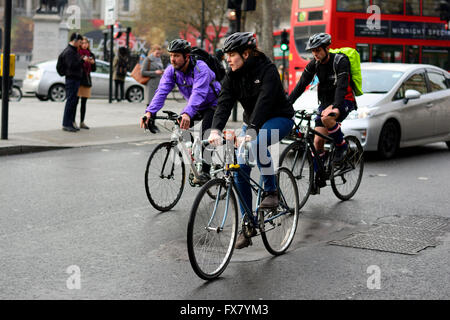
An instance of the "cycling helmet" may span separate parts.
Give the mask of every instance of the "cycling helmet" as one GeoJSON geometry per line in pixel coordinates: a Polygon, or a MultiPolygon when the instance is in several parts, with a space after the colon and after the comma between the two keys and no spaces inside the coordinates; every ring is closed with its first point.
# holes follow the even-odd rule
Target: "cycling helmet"
{"type": "Polygon", "coordinates": [[[256,40],[252,33],[250,32],[237,32],[225,38],[223,49],[224,52],[227,53],[234,51],[241,53],[246,49],[250,48],[251,49],[256,48],[256,40]]]}
{"type": "Polygon", "coordinates": [[[326,47],[330,45],[331,43],[331,37],[329,34],[325,33],[317,33],[319,34],[315,34],[310,37],[306,46],[306,51],[320,47],[326,47]]]}
{"type": "Polygon", "coordinates": [[[176,39],[171,41],[168,47],[168,52],[173,52],[186,54],[191,52],[191,46],[189,42],[183,39],[176,39]]]}

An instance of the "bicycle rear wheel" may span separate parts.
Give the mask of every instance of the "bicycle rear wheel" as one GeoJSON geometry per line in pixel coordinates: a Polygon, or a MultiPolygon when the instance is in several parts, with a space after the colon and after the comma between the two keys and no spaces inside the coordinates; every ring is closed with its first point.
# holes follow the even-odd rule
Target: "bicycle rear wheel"
{"type": "Polygon", "coordinates": [[[333,163],[331,173],[330,180],[333,192],[338,198],[344,201],[350,199],[357,191],[361,182],[364,168],[363,149],[358,139],[353,136],[346,136],[345,139],[349,147],[346,157],[342,162],[337,164],[333,163]]]}
{"type": "Polygon", "coordinates": [[[190,215],[187,232],[187,242],[189,258],[192,267],[195,273],[201,278],[205,280],[211,280],[218,277],[226,268],[231,258],[233,251],[238,229],[238,209],[236,199],[232,190],[228,192],[225,180],[221,179],[212,179],[203,186],[195,199],[190,215]],[[213,200],[207,193],[210,192],[217,196],[213,200]]]}
{"type": "Polygon", "coordinates": [[[173,208],[179,200],[183,192],[185,181],[185,167],[181,152],[176,147],[172,142],[166,142],[158,145],[151,154],[148,160],[145,173],[145,183],[146,193],[149,201],[154,208],[160,211],[167,211],[173,208]]]}
{"type": "Polygon", "coordinates": [[[280,200],[278,208],[275,210],[259,210],[259,222],[261,230],[261,237],[266,248],[272,255],[279,255],[284,253],[288,248],[292,242],[294,237],[298,222],[299,214],[299,198],[296,181],[291,171],[284,167],[278,168],[277,179],[277,183],[280,200]]]}
{"type": "Polygon", "coordinates": [[[280,157],[280,166],[284,166],[291,170],[296,180],[299,194],[299,210],[306,204],[312,189],[314,176],[314,172],[312,156],[305,147],[305,144],[299,141],[295,141],[286,148],[282,153],[280,157]],[[306,159],[303,161],[303,156],[306,159]]]}

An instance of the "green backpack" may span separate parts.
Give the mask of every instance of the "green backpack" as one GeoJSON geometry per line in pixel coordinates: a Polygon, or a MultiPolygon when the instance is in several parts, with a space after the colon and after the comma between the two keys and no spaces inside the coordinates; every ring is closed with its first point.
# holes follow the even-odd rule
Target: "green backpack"
{"type": "Polygon", "coordinates": [[[337,54],[334,61],[333,66],[336,77],[336,82],[337,80],[336,69],[337,65],[342,57],[342,54],[346,55],[350,62],[350,68],[352,84],[352,87],[356,96],[363,95],[362,86],[362,81],[360,60],[360,56],[356,49],[347,47],[342,47],[344,48],[330,49],[330,52],[337,54]]]}

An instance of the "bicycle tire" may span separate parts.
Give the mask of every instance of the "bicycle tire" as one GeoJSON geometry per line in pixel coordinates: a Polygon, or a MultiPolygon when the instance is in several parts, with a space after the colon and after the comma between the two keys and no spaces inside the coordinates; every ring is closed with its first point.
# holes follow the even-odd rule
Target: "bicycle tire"
{"type": "Polygon", "coordinates": [[[344,201],[348,200],[354,196],[360,185],[362,178],[364,167],[363,149],[359,141],[356,137],[352,136],[347,136],[343,139],[345,139],[349,147],[347,154],[342,164],[335,164],[333,161],[332,164],[330,179],[332,189],[335,195],[340,199],[344,201]],[[354,186],[348,183],[349,176],[345,177],[346,171],[350,173],[356,169],[359,166],[359,171],[357,174],[354,186]],[[340,186],[350,187],[350,192],[345,193],[340,186]],[[340,179],[336,178],[340,177],[340,179]],[[354,168],[351,170],[349,169],[354,168]]]}
{"type": "Polygon", "coordinates": [[[225,180],[219,178],[208,181],[201,189],[194,201],[190,214],[187,231],[187,244],[190,263],[194,271],[201,279],[208,280],[212,280],[220,276],[227,266],[232,256],[237,235],[238,229],[238,210],[236,198],[233,191],[230,190],[227,207],[227,197],[220,196],[222,192],[227,195],[227,188],[225,180]],[[224,229],[219,231],[218,229],[222,222],[226,207],[228,210],[224,229]],[[206,192],[212,189],[214,194],[219,195],[219,197],[213,200],[206,192]],[[216,262],[211,262],[206,255],[218,258],[216,262]],[[211,215],[215,208],[217,208],[213,219],[211,215]],[[209,225],[212,229],[205,229],[209,225]],[[225,239],[222,243],[221,238],[225,239]],[[217,227],[217,230],[211,230],[217,227]]]}
{"type": "Polygon", "coordinates": [[[150,155],[146,166],[145,177],[145,187],[147,196],[150,203],[155,209],[163,212],[172,209],[178,202],[184,190],[185,178],[185,167],[182,155],[180,151],[176,150],[176,146],[171,142],[165,142],[156,146],[156,147],[150,155]],[[161,173],[167,173],[166,167],[172,169],[171,164],[174,164],[173,170],[177,170],[173,178],[161,177],[161,173]],[[177,154],[179,160],[171,161],[164,166],[164,160],[167,156],[168,161],[171,156],[171,150],[175,150],[172,153],[175,158],[177,154]],[[167,182],[171,180],[179,182],[179,184],[173,185],[167,182]],[[164,183],[164,188],[161,187],[161,183],[164,183]],[[174,190],[173,197],[170,192],[174,190]]]}
{"type": "Polygon", "coordinates": [[[275,256],[283,254],[288,249],[294,238],[299,218],[299,198],[296,181],[291,171],[288,168],[282,167],[278,169],[277,176],[277,184],[280,197],[280,204],[276,210],[260,210],[258,214],[262,240],[266,249],[275,256]],[[289,213],[285,213],[279,216],[279,217],[267,222],[264,221],[283,212],[287,212],[286,208],[289,208],[289,213]]]}
{"type": "Polygon", "coordinates": [[[282,166],[286,167],[291,170],[295,178],[299,194],[299,210],[306,204],[312,189],[314,180],[314,172],[313,161],[312,157],[307,148],[305,148],[305,144],[299,141],[295,141],[285,148],[282,153],[280,157],[280,167],[282,166]],[[305,151],[306,153],[305,163],[303,164],[303,168],[301,167],[303,154],[305,151]]]}
{"type": "Polygon", "coordinates": [[[19,86],[14,85],[11,89],[10,96],[10,101],[18,102],[22,99],[23,95],[21,90],[19,86]]]}

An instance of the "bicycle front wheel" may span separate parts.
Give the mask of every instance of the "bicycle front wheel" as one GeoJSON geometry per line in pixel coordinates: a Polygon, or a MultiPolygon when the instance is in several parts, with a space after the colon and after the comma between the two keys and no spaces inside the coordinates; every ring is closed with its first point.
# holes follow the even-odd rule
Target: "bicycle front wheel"
{"type": "Polygon", "coordinates": [[[363,149],[358,139],[353,136],[346,136],[345,139],[349,147],[345,159],[339,164],[332,163],[332,169],[330,179],[333,192],[336,196],[343,201],[348,200],[355,194],[361,182],[364,168],[363,149]]]}
{"type": "Polygon", "coordinates": [[[195,199],[190,215],[187,233],[187,242],[189,258],[192,267],[195,273],[201,278],[205,280],[211,280],[218,277],[226,268],[231,258],[233,251],[238,229],[238,211],[236,199],[232,190],[228,190],[224,179],[213,179],[206,183],[202,188],[195,199]],[[208,192],[216,195],[214,199],[209,196],[208,192]]]}
{"type": "Polygon", "coordinates": [[[288,248],[292,242],[296,231],[299,215],[299,198],[296,181],[291,171],[284,167],[278,168],[277,179],[277,183],[279,195],[279,204],[277,208],[272,210],[259,210],[259,220],[261,231],[261,237],[266,248],[272,255],[279,255],[284,253],[288,248]]]}
{"type": "Polygon", "coordinates": [[[314,175],[313,162],[311,154],[305,146],[305,144],[299,141],[295,141],[284,150],[280,157],[280,166],[283,166],[291,170],[296,180],[299,194],[299,208],[301,209],[306,203],[311,192],[313,183],[314,175]]]}
{"type": "Polygon", "coordinates": [[[149,201],[154,208],[160,211],[167,211],[173,208],[180,199],[183,192],[185,181],[185,167],[181,152],[177,148],[172,142],[166,142],[158,145],[151,154],[148,160],[145,173],[145,183],[146,193],[149,201]]]}

